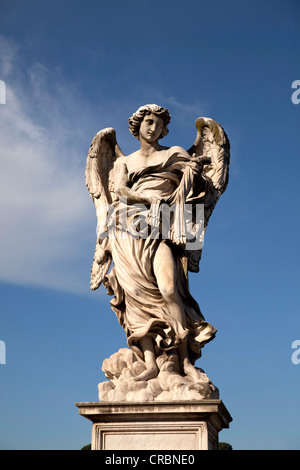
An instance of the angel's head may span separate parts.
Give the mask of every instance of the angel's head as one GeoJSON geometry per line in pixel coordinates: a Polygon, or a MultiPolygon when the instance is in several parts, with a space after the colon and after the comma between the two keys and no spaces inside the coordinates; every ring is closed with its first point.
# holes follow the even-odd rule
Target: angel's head
{"type": "Polygon", "coordinates": [[[168,109],[159,106],[155,104],[148,104],[140,107],[129,119],[129,130],[135,137],[139,138],[140,127],[145,117],[145,116],[153,114],[158,117],[163,121],[162,129],[158,139],[165,137],[169,131],[167,126],[169,123],[171,118],[168,109]]]}

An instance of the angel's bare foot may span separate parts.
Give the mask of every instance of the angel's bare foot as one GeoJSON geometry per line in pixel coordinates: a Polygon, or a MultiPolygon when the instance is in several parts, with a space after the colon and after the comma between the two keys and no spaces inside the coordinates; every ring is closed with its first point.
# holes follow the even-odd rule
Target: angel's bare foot
{"type": "Polygon", "coordinates": [[[187,358],[186,358],[183,363],[183,369],[185,374],[189,377],[195,382],[197,382],[199,381],[201,377],[198,370],[193,366],[187,358]]]}
{"type": "Polygon", "coordinates": [[[158,370],[156,365],[152,365],[148,367],[147,368],[147,369],[142,372],[137,376],[132,379],[135,381],[145,381],[149,380],[153,378],[156,378],[158,374],[158,370]]]}

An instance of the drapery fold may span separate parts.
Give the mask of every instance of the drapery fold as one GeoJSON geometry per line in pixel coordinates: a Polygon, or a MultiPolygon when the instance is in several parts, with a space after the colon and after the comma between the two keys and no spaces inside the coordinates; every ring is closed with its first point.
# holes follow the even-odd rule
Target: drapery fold
{"type": "Polygon", "coordinates": [[[142,357],[139,340],[146,335],[151,336],[157,348],[163,351],[177,348],[187,336],[190,360],[193,364],[201,355],[201,349],[205,344],[213,339],[217,330],[206,322],[197,303],[191,295],[189,289],[184,247],[186,240],[184,220],[184,204],[193,204],[200,203],[205,199],[206,189],[205,180],[195,189],[195,175],[189,163],[189,158],[179,152],[170,153],[165,161],[160,164],[129,173],[130,186],[133,191],[155,195],[162,199],[171,209],[175,207],[178,212],[177,218],[171,218],[170,222],[169,239],[164,239],[160,231],[153,237],[153,208],[128,204],[115,200],[114,207],[115,212],[112,225],[108,227],[109,243],[114,265],[104,282],[109,294],[113,295],[111,305],[126,333],[128,344],[138,355],[142,357]],[[171,247],[176,267],[176,284],[186,318],[185,328],[172,315],[172,311],[160,293],[153,270],[153,262],[156,251],[160,243],[166,243],[171,247]]]}

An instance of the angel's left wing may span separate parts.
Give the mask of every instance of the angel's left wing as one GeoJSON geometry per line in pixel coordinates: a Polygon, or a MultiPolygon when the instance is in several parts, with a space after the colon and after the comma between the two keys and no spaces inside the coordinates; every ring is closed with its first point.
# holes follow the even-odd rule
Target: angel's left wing
{"type": "Polygon", "coordinates": [[[119,146],[116,139],[116,134],[114,128],[107,128],[98,132],[93,139],[89,149],[85,172],[86,185],[96,208],[97,218],[97,239],[94,258],[91,273],[90,287],[93,291],[100,286],[109,269],[112,259],[109,247],[109,237],[103,238],[99,235],[105,231],[105,219],[104,215],[105,211],[101,210],[111,204],[115,197],[113,179],[113,168],[115,160],[119,157],[124,155],[119,146]]]}
{"type": "MultiPolygon", "coordinates": [[[[207,224],[220,197],[227,188],[229,175],[230,151],[230,144],[227,136],[223,128],[214,120],[209,118],[201,117],[195,120],[197,132],[196,140],[193,145],[188,151],[191,156],[195,155],[204,161],[209,161],[203,164],[202,177],[206,182],[206,194],[204,200],[204,230],[206,230],[207,224]]],[[[202,250],[187,253],[188,259],[189,270],[195,272],[199,272],[199,265],[202,250]]]]}

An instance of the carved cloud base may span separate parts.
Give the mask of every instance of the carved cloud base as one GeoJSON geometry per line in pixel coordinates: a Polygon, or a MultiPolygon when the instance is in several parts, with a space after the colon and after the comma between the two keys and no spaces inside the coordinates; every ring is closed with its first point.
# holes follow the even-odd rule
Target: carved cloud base
{"type": "Polygon", "coordinates": [[[192,378],[181,374],[178,361],[177,353],[163,354],[157,358],[158,373],[157,377],[146,381],[135,381],[136,377],[146,369],[145,363],[130,349],[123,348],[109,358],[104,360],[102,369],[109,381],[103,382],[98,385],[99,397],[99,402],[162,402],[188,400],[192,401],[211,398],[218,399],[219,395],[218,389],[212,383],[202,369],[196,368],[197,372],[197,377],[192,378]]]}
{"type": "Polygon", "coordinates": [[[102,403],[96,402],[76,403],[80,414],[93,422],[91,450],[214,450],[218,449],[218,434],[224,428],[228,428],[232,419],[222,401],[214,399],[207,399],[196,402],[149,403],[102,403]]]}

